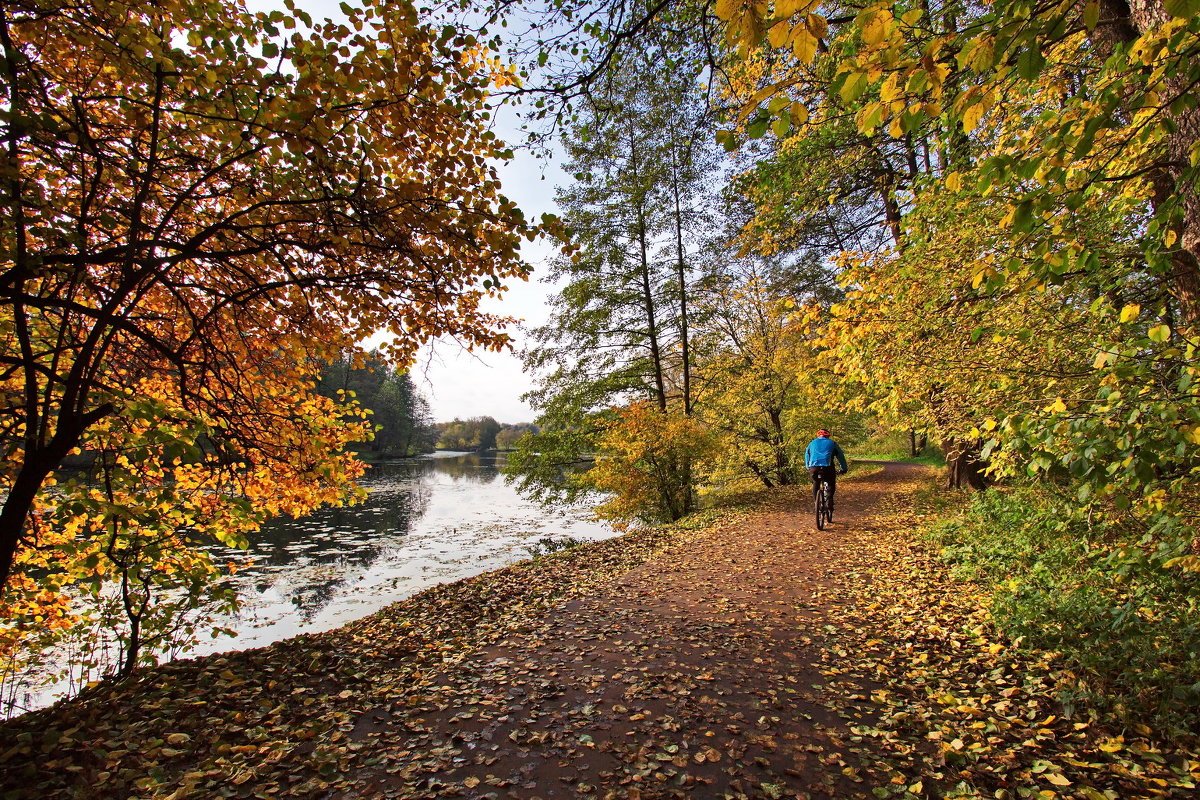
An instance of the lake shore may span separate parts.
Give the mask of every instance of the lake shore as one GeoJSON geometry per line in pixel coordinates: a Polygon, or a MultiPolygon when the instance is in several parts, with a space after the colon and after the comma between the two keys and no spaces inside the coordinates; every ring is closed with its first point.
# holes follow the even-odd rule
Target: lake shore
{"type": "Polygon", "coordinates": [[[674,527],[635,531],[428,589],[333,631],[301,635],[261,648],[182,660],[143,670],[126,681],[106,681],[56,705],[0,724],[0,795],[6,798],[89,797],[166,797],[184,786],[193,787],[180,797],[236,796],[244,786],[290,781],[280,772],[295,758],[311,765],[314,782],[337,772],[336,761],[323,760],[323,753],[337,749],[363,698],[380,688],[414,683],[431,671],[444,669],[464,653],[503,631],[540,617],[569,599],[609,580],[736,512],[710,512],[674,527]]]}
{"type": "Polygon", "coordinates": [[[1024,650],[988,625],[988,599],[980,587],[957,578],[916,535],[933,472],[919,466],[887,464],[840,482],[834,523],[817,533],[805,486],[760,493],[739,507],[701,514],[680,526],[630,533],[431,589],[335,631],[290,639],[266,648],[170,664],[0,726],[0,796],[17,800],[53,798],[380,798],[496,800],[715,798],[962,798],[1115,800],[1194,797],[1200,766],[1197,749],[1092,709],[1065,707],[1060,691],[1073,677],[1051,654],[1024,650]]]}

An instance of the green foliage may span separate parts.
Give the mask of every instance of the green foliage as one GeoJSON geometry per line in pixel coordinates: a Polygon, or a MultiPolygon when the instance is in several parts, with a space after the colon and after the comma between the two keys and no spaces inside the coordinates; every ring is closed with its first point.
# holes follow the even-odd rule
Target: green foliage
{"type": "Polygon", "coordinates": [[[370,412],[375,431],[373,439],[352,445],[361,454],[382,457],[404,457],[432,451],[437,437],[428,402],[414,384],[408,372],[397,370],[372,352],[359,364],[345,358],[327,366],[321,373],[317,387],[318,393],[330,398],[349,397],[370,412]]]}
{"type": "Polygon", "coordinates": [[[995,594],[993,618],[1004,632],[1029,646],[1059,654],[1078,678],[1079,697],[1110,707],[1129,719],[1145,718],[1178,731],[1194,730],[1200,719],[1200,576],[1167,567],[1137,525],[1115,521],[1089,527],[1086,521],[1071,519],[1063,499],[1041,489],[981,494],[964,512],[932,528],[928,534],[962,576],[989,585],[995,594]]]}
{"type": "Polygon", "coordinates": [[[490,416],[471,417],[466,420],[456,419],[448,423],[441,423],[436,426],[438,435],[437,444],[438,449],[461,451],[484,451],[496,449],[497,437],[502,429],[502,425],[490,416]]]}

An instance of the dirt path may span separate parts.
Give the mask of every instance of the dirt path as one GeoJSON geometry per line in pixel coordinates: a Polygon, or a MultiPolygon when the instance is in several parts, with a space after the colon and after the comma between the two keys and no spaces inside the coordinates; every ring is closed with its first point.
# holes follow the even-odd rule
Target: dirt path
{"type": "Polygon", "coordinates": [[[0,797],[22,800],[289,798],[296,800],[624,798],[897,798],[1130,800],[1195,797],[1200,781],[1200,749],[1159,737],[1149,728],[1061,702],[1078,677],[1051,653],[1024,651],[991,625],[987,589],[959,578],[912,533],[928,519],[927,474],[922,468],[887,465],[841,484],[835,525],[818,534],[813,528],[804,491],[776,491],[756,499],[772,505],[722,511],[717,526],[697,531],[684,526],[642,531],[432,588],[340,629],[236,653],[175,662],[96,686],[77,699],[0,724],[0,797]]]}
{"type": "Polygon", "coordinates": [[[867,529],[872,508],[903,479],[915,476],[918,468],[888,464],[878,473],[840,484],[835,524],[817,533],[803,493],[781,496],[776,507],[673,548],[598,591],[571,602],[542,624],[521,630],[424,682],[425,688],[386,708],[364,709],[350,735],[362,765],[349,777],[355,788],[338,796],[571,798],[576,797],[870,797],[846,742],[851,733],[833,712],[819,664],[827,625],[838,620],[837,560],[867,529]]]}

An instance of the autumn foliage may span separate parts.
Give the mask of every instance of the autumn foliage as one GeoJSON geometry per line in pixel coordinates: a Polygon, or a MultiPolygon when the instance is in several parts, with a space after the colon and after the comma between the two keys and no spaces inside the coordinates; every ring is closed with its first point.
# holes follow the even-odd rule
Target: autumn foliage
{"type": "Polygon", "coordinates": [[[315,23],[301,10],[254,12],[239,4],[105,2],[70,5],[24,0],[0,10],[6,136],[1,268],[0,485],[0,568],[7,642],[47,619],[66,621],[60,593],[117,579],[123,616],[134,628],[173,574],[199,575],[213,570],[203,556],[183,556],[202,542],[238,543],[268,516],[353,499],[359,466],[340,449],[368,436],[352,405],[313,392],[320,367],[352,353],[365,335],[387,331],[386,355],[401,364],[431,335],[449,334],[472,346],[502,348],[501,321],[480,312],[480,300],[526,272],[515,248],[531,229],[500,189],[490,161],[506,157],[504,145],[486,128],[484,102],[490,75],[485,52],[471,36],[431,31],[409,3],[372,3],[347,11],[347,23],[315,23]],[[71,453],[94,465],[92,479],[56,479],[55,472],[71,453]]]}

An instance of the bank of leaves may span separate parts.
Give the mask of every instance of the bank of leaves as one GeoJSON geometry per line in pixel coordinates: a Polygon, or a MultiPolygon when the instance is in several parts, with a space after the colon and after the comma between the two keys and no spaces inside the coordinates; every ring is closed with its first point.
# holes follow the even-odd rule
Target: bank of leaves
{"type": "Polygon", "coordinates": [[[1131,516],[1126,523],[1098,522],[1092,524],[1064,515],[1050,492],[1031,490],[989,493],[976,498],[969,509],[929,531],[956,573],[979,581],[994,591],[993,617],[998,628],[1028,645],[1059,653],[1077,676],[1079,698],[1103,705],[1125,718],[1179,731],[1200,730],[1200,575],[1164,567],[1155,550],[1146,546],[1131,516]]]}
{"type": "Polygon", "coordinates": [[[557,605],[635,567],[668,546],[736,512],[713,512],[695,515],[677,526],[634,531],[618,538],[580,546],[461,581],[437,586],[335,631],[295,638],[264,648],[173,663],[136,673],[128,682],[106,681],[73,700],[0,724],[0,797],[10,800],[53,798],[152,798],[313,797],[345,787],[344,771],[348,771],[360,747],[347,736],[368,710],[387,706],[424,679],[452,666],[468,652],[546,614],[557,605]]]}
{"type": "Polygon", "coordinates": [[[1182,675],[1187,664],[1179,648],[1153,654],[1165,629],[1157,628],[1153,642],[1132,633],[1124,642],[1120,628],[1087,631],[1087,623],[1099,621],[1071,591],[1101,594],[1099,575],[1062,553],[1071,567],[1054,580],[1054,547],[997,522],[997,510],[1019,508],[1027,520],[1030,510],[1028,497],[984,499],[972,515],[947,523],[957,511],[913,510],[911,496],[897,496],[872,519],[869,545],[844,553],[843,568],[852,579],[840,590],[849,609],[844,621],[831,629],[824,670],[841,695],[837,710],[847,719],[868,769],[891,780],[872,790],[877,797],[1016,798],[1083,798],[1087,800],[1195,796],[1200,778],[1200,755],[1195,738],[1165,724],[1151,700],[1136,708],[1131,700],[1173,669],[1182,675]],[[1136,685],[1098,679],[1097,664],[1114,668],[1121,657],[1136,659],[1127,669],[1145,668],[1136,685]],[[1110,693],[1127,692],[1124,706],[1110,693]],[[1098,702],[1097,692],[1110,692],[1108,702],[1098,702]],[[920,537],[931,529],[938,532],[934,539],[920,537]]]}

